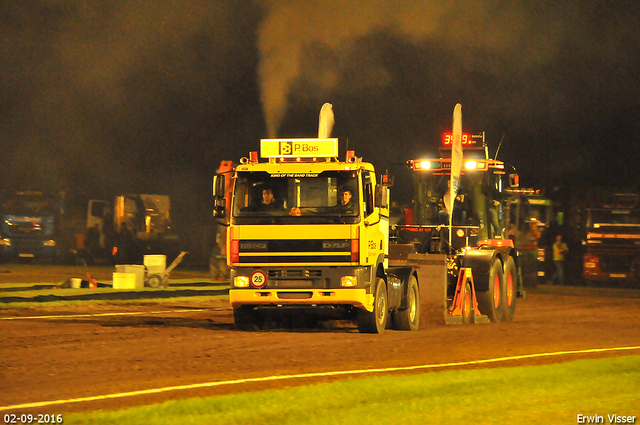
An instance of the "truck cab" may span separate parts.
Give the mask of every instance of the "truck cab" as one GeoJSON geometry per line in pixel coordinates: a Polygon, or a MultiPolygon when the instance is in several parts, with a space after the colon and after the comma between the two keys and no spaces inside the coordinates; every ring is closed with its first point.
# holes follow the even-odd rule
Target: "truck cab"
{"type": "Polygon", "coordinates": [[[614,284],[614,282],[628,284],[636,286],[640,283],[640,203],[638,194],[630,193],[615,193],[609,200],[592,205],[586,209],[585,230],[582,243],[584,248],[583,267],[583,276],[589,286],[598,283],[614,284]]]}
{"type": "MultiPolygon", "coordinates": [[[[240,329],[248,329],[259,325],[265,316],[285,311],[294,311],[313,316],[356,320],[362,332],[383,332],[390,313],[406,316],[407,305],[405,281],[388,271],[389,210],[388,194],[390,183],[387,176],[378,176],[372,164],[364,162],[349,150],[344,161],[338,160],[338,139],[262,139],[260,152],[263,162],[258,161],[258,152],[251,152],[249,158],[243,158],[233,172],[232,185],[232,199],[228,216],[227,255],[231,285],[229,296],[236,326],[240,329]]],[[[216,202],[215,217],[227,217],[224,181],[222,176],[213,183],[216,202]]],[[[413,305],[411,327],[418,328],[417,305],[413,305]]]]}
{"type": "Polygon", "coordinates": [[[549,231],[553,217],[553,204],[551,199],[545,197],[542,189],[526,188],[509,188],[505,190],[506,197],[505,201],[506,237],[512,239],[520,255],[523,281],[526,287],[534,287],[539,283],[544,283],[552,274],[552,245],[548,243],[549,231]]]}
{"type": "Polygon", "coordinates": [[[64,209],[62,197],[38,191],[17,191],[4,196],[0,205],[0,259],[55,259],[59,256],[58,245],[59,229],[64,209]]]}
{"type": "Polygon", "coordinates": [[[172,223],[170,214],[171,204],[169,196],[154,194],[117,195],[112,203],[104,200],[90,200],[88,204],[86,222],[86,230],[96,229],[96,242],[87,247],[90,260],[96,262],[113,260],[130,263],[141,263],[144,254],[163,254],[173,257],[177,256],[179,251],[179,243],[177,235],[172,227],[172,223]],[[122,237],[125,232],[130,236],[130,243],[125,243],[126,239],[122,237]]]}

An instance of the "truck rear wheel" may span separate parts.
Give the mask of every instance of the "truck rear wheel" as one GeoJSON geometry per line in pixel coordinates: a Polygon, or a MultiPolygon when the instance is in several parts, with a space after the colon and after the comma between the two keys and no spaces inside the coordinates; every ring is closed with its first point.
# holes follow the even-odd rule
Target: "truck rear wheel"
{"type": "Polygon", "coordinates": [[[517,273],[513,257],[508,256],[504,266],[504,287],[505,291],[504,296],[502,321],[508,322],[512,322],[515,314],[517,295],[517,273]]]}
{"type": "Polygon", "coordinates": [[[419,290],[417,281],[414,275],[411,275],[408,281],[407,294],[407,308],[393,312],[391,316],[393,324],[393,329],[400,330],[414,331],[418,329],[419,325],[420,308],[419,295],[419,290]]]}
{"type": "Polygon", "coordinates": [[[374,307],[372,313],[365,310],[360,310],[357,319],[357,324],[358,328],[361,333],[375,333],[382,334],[386,327],[388,318],[387,297],[386,284],[382,278],[378,277],[376,280],[376,288],[374,294],[374,307]]]}
{"type": "Polygon", "coordinates": [[[490,271],[488,290],[485,292],[478,292],[477,295],[478,307],[481,313],[487,316],[491,322],[500,322],[502,318],[504,298],[503,281],[503,270],[501,262],[496,258],[491,266],[490,271]]]}

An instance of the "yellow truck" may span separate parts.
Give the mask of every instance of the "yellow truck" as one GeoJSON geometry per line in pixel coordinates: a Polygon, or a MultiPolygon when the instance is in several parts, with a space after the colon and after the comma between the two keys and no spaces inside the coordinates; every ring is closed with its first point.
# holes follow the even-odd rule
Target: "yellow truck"
{"type": "Polygon", "coordinates": [[[227,247],[227,261],[230,268],[230,299],[236,327],[242,330],[258,329],[267,317],[288,317],[351,319],[356,321],[360,332],[381,333],[389,326],[401,330],[417,330],[419,323],[419,292],[417,274],[411,267],[388,268],[389,232],[389,176],[377,174],[372,164],[363,161],[348,150],[343,161],[338,159],[338,140],[334,138],[299,139],[262,139],[260,146],[260,161],[257,152],[252,152],[232,170],[232,203],[227,208],[225,175],[214,176],[215,217],[228,218],[227,247]]]}

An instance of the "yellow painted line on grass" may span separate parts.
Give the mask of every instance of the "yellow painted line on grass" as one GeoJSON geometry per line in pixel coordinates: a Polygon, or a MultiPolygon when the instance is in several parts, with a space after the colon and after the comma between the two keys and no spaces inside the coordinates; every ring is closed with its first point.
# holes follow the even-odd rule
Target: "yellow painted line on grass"
{"type": "Polygon", "coordinates": [[[103,400],[154,394],[163,392],[189,390],[203,388],[250,383],[306,378],[329,377],[333,376],[366,374],[441,368],[495,363],[516,360],[566,355],[619,351],[640,350],[640,346],[631,346],[629,347],[621,347],[565,351],[514,356],[489,359],[426,365],[355,370],[336,371],[289,375],[279,375],[255,378],[246,378],[242,379],[176,386],[103,395],[62,400],[55,400],[6,406],[0,406],[0,411],[42,407],[62,404],[103,400]]]}
{"type": "Polygon", "coordinates": [[[87,314],[56,315],[25,316],[0,317],[0,320],[16,320],[39,319],[61,319],[72,318],[93,317],[116,316],[132,315],[153,314],[180,313],[205,311],[205,309],[190,309],[188,310],[168,310],[160,311],[138,312],[101,313],[87,314]]]}

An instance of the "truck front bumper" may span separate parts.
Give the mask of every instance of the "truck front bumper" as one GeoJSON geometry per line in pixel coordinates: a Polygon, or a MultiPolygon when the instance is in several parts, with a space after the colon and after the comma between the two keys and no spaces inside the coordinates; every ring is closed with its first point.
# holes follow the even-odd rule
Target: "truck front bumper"
{"type": "Polygon", "coordinates": [[[13,245],[0,245],[0,257],[5,258],[34,258],[53,259],[58,257],[58,251],[56,246],[46,246],[41,243],[36,246],[30,246],[24,247],[20,245],[18,247],[13,240],[13,245]],[[38,245],[42,244],[42,246],[38,245]]]}
{"type": "Polygon", "coordinates": [[[311,307],[315,306],[346,305],[364,309],[370,312],[373,311],[374,298],[373,294],[367,294],[366,288],[314,289],[282,289],[278,288],[260,289],[248,289],[230,289],[229,294],[231,306],[235,308],[245,305],[264,306],[300,306],[311,307]]]}

